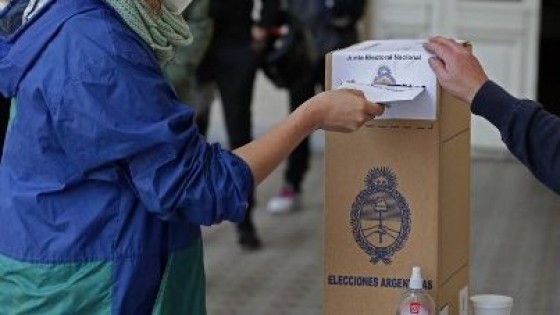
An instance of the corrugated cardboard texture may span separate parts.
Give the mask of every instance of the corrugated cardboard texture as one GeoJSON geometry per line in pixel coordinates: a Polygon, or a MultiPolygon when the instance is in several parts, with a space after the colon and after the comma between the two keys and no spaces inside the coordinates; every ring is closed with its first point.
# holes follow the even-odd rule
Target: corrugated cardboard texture
{"type": "Polygon", "coordinates": [[[454,274],[460,269],[468,265],[469,253],[469,241],[470,209],[470,131],[467,130],[441,143],[440,188],[440,255],[439,284],[443,285],[454,274]]]}
{"type": "MultiPolygon", "coordinates": [[[[388,288],[381,285],[387,279],[408,279],[413,265],[421,265],[424,278],[431,281],[432,287],[431,293],[439,307],[449,303],[452,314],[457,314],[458,289],[467,285],[468,279],[469,232],[469,191],[470,114],[467,107],[444,93],[439,93],[439,121],[374,121],[356,133],[348,134],[326,133],[325,182],[325,235],[324,258],[324,314],[394,314],[399,296],[404,292],[405,288],[388,288]],[[388,168],[397,178],[396,190],[406,201],[410,210],[410,232],[403,248],[394,253],[389,264],[382,262],[372,263],[370,255],[355,240],[365,233],[354,236],[352,213],[361,208],[358,196],[367,196],[365,178],[372,169],[388,168]],[[348,276],[376,279],[376,285],[358,285],[348,282],[348,276]]],[[[330,89],[330,54],[327,58],[326,85],[330,89]]],[[[397,223],[387,221],[389,227],[399,228],[397,223]]],[[[392,284],[402,284],[397,280],[392,284]]]]}
{"type": "MultiPolygon", "coordinates": [[[[437,282],[438,248],[438,179],[437,175],[439,166],[439,142],[437,136],[437,129],[416,129],[404,130],[382,129],[375,127],[369,127],[352,134],[328,134],[326,152],[326,205],[325,224],[326,228],[325,243],[325,281],[328,281],[328,276],[372,276],[380,279],[407,279],[414,265],[422,265],[424,278],[437,282]],[[361,191],[365,189],[364,178],[372,168],[388,166],[397,175],[398,184],[397,189],[407,201],[411,212],[411,231],[405,248],[395,254],[391,266],[380,262],[374,266],[370,261],[370,257],[357,245],[352,233],[350,214],[353,202],[361,191]]],[[[403,292],[403,288],[376,288],[333,286],[325,283],[325,314],[372,314],[392,314],[397,299],[403,292]],[[386,303],[371,303],[380,299],[386,303]]]]}
{"type": "Polygon", "coordinates": [[[441,139],[444,141],[459,134],[470,130],[470,117],[470,110],[468,106],[440,89],[440,104],[445,104],[445,106],[440,106],[440,116],[439,121],[441,125],[441,139]]]}
{"type": "Polygon", "coordinates": [[[449,305],[449,314],[454,315],[459,315],[459,292],[467,286],[469,275],[468,266],[466,266],[458,271],[447,283],[440,287],[438,301],[438,305],[437,309],[438,311],[442,309],[447,305],[449,305]]]}

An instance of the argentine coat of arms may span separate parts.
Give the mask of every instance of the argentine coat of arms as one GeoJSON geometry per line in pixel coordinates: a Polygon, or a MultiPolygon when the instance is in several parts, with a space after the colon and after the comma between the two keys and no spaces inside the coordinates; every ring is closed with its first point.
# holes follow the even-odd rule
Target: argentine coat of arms
{"type": "Polygon", "coordinates": [[[406,200],[397,189],[398,182],[395,173],[388,167],[378,167],[369,171],[365,179],[365,188],[357,196],[352,206],[351,213],[351,223],[354,239],[361,249],[371,257],[370,262],[374,265],[381,261],[386,264],[391,264],[393,255],[405,247],[411,228],[411,212],[406,200]]]}

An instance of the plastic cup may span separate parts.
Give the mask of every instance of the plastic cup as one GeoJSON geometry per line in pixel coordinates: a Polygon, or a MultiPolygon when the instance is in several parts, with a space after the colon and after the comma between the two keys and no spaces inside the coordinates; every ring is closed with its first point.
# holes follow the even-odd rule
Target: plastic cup
{"type": "Polygon", "coordinates": [[[513,299],[512,297],[497,295],[478,295],[470,298],[473,308],[473,315],[510,315],[513,304],[513,299]]]}

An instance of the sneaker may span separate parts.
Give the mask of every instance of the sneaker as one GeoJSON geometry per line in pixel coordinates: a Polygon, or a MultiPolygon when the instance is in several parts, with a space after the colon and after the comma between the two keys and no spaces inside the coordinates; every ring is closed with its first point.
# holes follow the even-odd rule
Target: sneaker
{"type": "Polygon", "coordinates": [[[299,201],[299,194],[295,192],[291,186],[284,186],[278,194],[269,201],[267,205],[267,211],[274,214],[280,214],[289,212],[295,209],[299,201]]]}

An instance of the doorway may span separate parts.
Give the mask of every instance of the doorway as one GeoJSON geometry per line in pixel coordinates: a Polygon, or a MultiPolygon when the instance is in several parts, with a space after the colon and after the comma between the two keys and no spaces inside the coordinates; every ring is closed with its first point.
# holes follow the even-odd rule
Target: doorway
{"type": "Polygon", "coordinates": [[[560,86],[558,74],[560,76],[560,1],[556,0],[543,0],[541,12],[541,28],[539,62],[538,89],[538,99],[548,111],[560,117],[560,93],[558,93],[560,86]]]}

